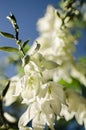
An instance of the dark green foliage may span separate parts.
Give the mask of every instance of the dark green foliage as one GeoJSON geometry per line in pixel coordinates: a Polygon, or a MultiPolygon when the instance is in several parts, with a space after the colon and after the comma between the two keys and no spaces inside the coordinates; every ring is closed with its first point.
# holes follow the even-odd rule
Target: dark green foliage
{"type": "Polygon", "coordinates": [[[9,33],[0,31],[0,35],[1,35],[7,38],[15,39],[14,35],[9,33]]]}

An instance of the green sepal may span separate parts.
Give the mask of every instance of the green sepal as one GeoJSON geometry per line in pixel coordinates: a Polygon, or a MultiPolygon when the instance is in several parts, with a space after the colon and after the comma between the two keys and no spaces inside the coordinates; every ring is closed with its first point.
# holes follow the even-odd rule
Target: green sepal
{"type": "Polygon", "coordinates": [[[22,43],[22,47],[25,53],[25,55],[30,48],[30,45],[28,43],[30,40],[29,39],[27,40],[22,43]]]}
{"type": "Polygon", "coordinates": [[[23,48],[27,45],[30,40],[29,39],[25,41],[22,46],[23,48]]]}

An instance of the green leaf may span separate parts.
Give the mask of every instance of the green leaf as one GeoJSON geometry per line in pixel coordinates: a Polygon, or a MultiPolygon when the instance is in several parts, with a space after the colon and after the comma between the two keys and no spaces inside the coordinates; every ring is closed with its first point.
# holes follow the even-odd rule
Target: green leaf
{"type": "Polygon", "coordinates": [[[81,86],[80,82],[76,79],[72,77],[71,76],[72,80],[70,83],[69,83],[63,79],[60,80],[59,83],[64,86],[66,87],[64,88],[71,88],[79,92],[81,92],[81,86]]]}
{"type": "Polygon", "coordinates": [[[82,63],[86,65],[86,57],[84,56],[79,58],[80,63],[82,63]]]}
{"type": "Polygon", "coordinates": [[[24,48],[28,43],[30,40],[29,39],[24,42],[22,47],[24,48]]]}
{"type": "Polygon", "coordinates": [[[28,43],[30,40],[29,39],[25,41],[22,45],[22,47],[25,53],[25,55],[30,48],[30,45],[28,43]]]}
{"type": "Polygon", "coordinates": [[[1,52],[2,51],[11,52],[18,52],[18,49],[13,47],[8,47],[4,46],[6,47],[0,47],[1,52]]]}
{"type": "Polygon", "coordinates": [[[1,35],[7,38],[15,39],[14,35],[9,33],[0,31],[0,35],[1,35]]]}

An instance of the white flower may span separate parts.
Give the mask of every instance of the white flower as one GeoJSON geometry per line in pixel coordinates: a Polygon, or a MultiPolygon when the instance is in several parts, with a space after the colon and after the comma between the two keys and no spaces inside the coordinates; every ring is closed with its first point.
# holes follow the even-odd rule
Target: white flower
{"type": "Polygon", "coordinates": [[[68,29],[61,30],[61,26],[62,22],[61,18],[57,16],[56,9],[54,7],[50,6],[48,6],[46,13],[44,17],[40,19],[39,20],[37,26],[38,24],[38,29],[40,33],[40,35],[37,39],[37,40],[40,45],[39,51],[43,56],[47,57],[48,60],[53,60],[55,62],[60,63],[60,64],[66,60],[73,60],[73,56],[72,56],[71,52],[75,51],[75,45],[72,43],[76,43],[76,37],[73,36],[68,29]],[[43,29],[43,26],[46,26],[46,28],[44,27],[43,29]]]}
{"type": "Polygon", "coordinates": [[[18,129],[20,130],[33,130],[33,128],[29,127],[23,127],[23,126],[18,129]]]}
{"type": "Polygon", "coordinates": [[[44,69],[46,70],[42,71],[42,73],[44,80],[48,81],[53,80],[51,81],[57,82],[61,80],[62,79],[69,83],[73,82],[72,81],[71,74],[70,75],[71,69],[71,63],[65,63],[62,65],[56,65],[58,66],[51,69],[47,70],[49,69],[44,69]]]}
{"type": "Polygon", "coordinates": [[[34,72],[29,75],[25,75],[21,78],[16,87],[16,91],[15,95],[19,95],[20,94],[23,100],[24,101],[22,102],[27,104],[34,101],[37,95],[40,88],[41,82],[41,77],[39,73],[36,73],[34,72]]]}
{"type": "Polygon", "coordinates": [[[62,109],[60,114],[62,115],[60,116],[64,116],[66,120],[70,120],[71,119],[75,116],[76,119],[79,124],[82,125],[84,124],[85,128],[86,126],[86,99],[84,98],[83,97],[72,90],[68,89],[67,91],[66,89],[66,95],[67,99],[66,100],[67,106],[65,105],[62,106],[62,109]]]}
{"type": "Polygon", "coordinates": [[[64,104],[62,104],[61,113],[60,111],[60,116],[64,116],[65,120],[68,121],[72,119],[74,117],[75,113],[74,111],[69,111],[68,106],[67,106],[64,104]]]}
{"type": "Polygon", "coordinates": [[[78,63],[77,63],[73,65],[71,71],[71,75],[75,78],[79,80],[82,84],[86,86],[86,65],[78,63]]]}
{"type": "Polygon", "coordinates": [[[40,53],[36,53],[35,55],[31,57],[31,59],[34,63],[35,61],[35,63],[39,68],[39,70],[44,71],[42,70],[48,69],[49,69],[49,70],[57,67],[59,65],[57,63],[51,60],[49,60],[41,54],[40,53]]]}
{"type": "Polygon", "coordinates": [[[24,77],[27,79],[26,84],[23,89],[21,93],[22,99],[23,97],[23,102],[27,103],[31,101],[35,100],[36,97],[39,90],[39,88],[41,84],[40,78],[38,77],[39,75],[33,73],[30,77],[24,77]]]}
{"type": "Polygon", "coordinates": [[[46,99],[47,102],[48,100],[52,109],[55,114],[59,114],[61,109],[61,104],[65,103],[65,96],[62,86],[54,82],[47,82],[47,83],[41,86],[41,89],[38,96],[39,99],[42,98],[46,99]]]}
{"type": "MultiPolygon", "coordinates": [[[[17,96],[21,95],[22,99],[22,103],[26,104],[27,105],[27,109],[20,118],[19,120],[19,124],[18,125],[20,130],[32,130],[30,129],[39,130],[44,130],[44,128],[46,124],[53,130],[54,130],[54,126],[55,116],[64,116],[65,119],[68,120],[72,119],[75,116],[76,119],[79,124],[83,124],[83,122],[86,128],[86,100],[79,95],[75,93],[71,90],[67,90],[65,91],[61,85],[59,85],[58,81],[62,80],[62,79],[69,83],[72,82],[72,77],[77,79],[86,86],[86,79],[85,75],[86,70],[82,69],[82,65],[79,65],[76,61],[72,53],[76,50],[75,44],[76,42],[76,36],[72,35],[69,29],[68,28],[62,29],[61,30],[62,21],[60,17],[56,14],[56,10],[53,6],[49,6],[44,17],[44,18],[39,19],[38,24],[38,29],[40,32],[40,37],[37,38],[37,42],[34,43],[23,60],[24,64],[24,75],[13,84],[11,80],[11,86],[15,86],[14,88],[10,89],[11,91],[11,96],[12,94],[16,96],[17,96]],[[27,128],[27,124],[31,121],[32,121],[32,128],[28,127],[27,128]]],[[[9,102],[13,102],[13,98],[12,101],[9,100],[9,102]]]]}
{"type": "MultiPolygon", "coordinates": [[[[53,130],[54,130],[54,127],[55,113],[57,116],[60,115],[61,108],[61,104],[65,103],[65,96],[62,86],[61,86],[56,83],[52,82],[48,82],[48,83],[41,85],[39,91],[35,96],[35,100],[34,101],[30,103],[29,99],[28,98],[27,94],[26,94],[25,94],[27,99],[28,99],[29,105],[27,110],[26,111],[21,117],[19,121],[19,128],[22,127],[26,126],[28,123],[29,122],[32,120],[32,126],[34,129],[35,130],[39,130],[37,129],[41,130],[41,129],[43,130],[46,124],[53,130]]],[[[29,93],[29,90],[25,91],[28,92],[28,95],[30,95],[29,93]]],[[[30,91],[31,94],[33,92],[31,91],[30,91]]]]}
{"type": "MultiPolygon", "coordinates": [[[[73,57],[73,53],[76,49],[76,48],[75,44],[77,43],[77,37],[72,34],[68,28],[62,29],[61,28],[61,19],[56,13],[56,9],[54,7],[50,6],[48,6],[47,10],[43,18],[39,19],[38,22],[38,29],[40,33],[40,36],[36,39],[40,45],[38,52],[33,59],[39,66],[44,67],[47,68],[48,65],[47,64],[48,61],[55,63],[58,65],[62,65],[55,69],[55,67],[51,68],[50,68],[49,72],[46,68],[45,71],[42,71],[43,75],[47,75],[46,77],[48,80],[47,76],[48,76],[55,81],[55,82],[60,80],[63,79],[68,82],[72,82],[72,77],[76,78],[77,79],[83,84],[86,86],[86,75],[85,77],[86,71],[86,67],[83,67],[83,65],[79,65],[76,61],[74,55],[73,57]],[[37,61],[37,59],[41,56],[41,60],[37,61]],[[36,57],[39,53],[40,55],[38,58],[36,57]],[[58,24],[58,21],[60,21],[60,24],[58,24]],[[43,29],[43,25],[45,26],[43,29]],[[44,66],[43,66],[43,62],[44,62],[44,66]],[[46,61],[46,65],[45,63],[46,61]],[[49,75],[50,73],[50,77],[49,75]],[[44,58],[46,59],[43,59],[44,58]]],[[[36,46],[37,43],[35,42],[33,46],[36,46]]],[[[60,12],[61,14],[62,16],[62,12],[60,12]]],[[[70,23],[69,21],[68,25],[70,23]]]]}
{"type": "Polygon", "coordinates": [[[41,85],[42,85],[43,79],[43,78],[39,69],[39,67],[34,63],[36,62],[30,61],[29,63],[24,66],[24,69],[25,73],[20,79],[17,83],[16,86],[15,96],[17,96],[21,95],[22,99],[23,99],[22,103],[28,104],[34,101],[35,100],[38,93],[41,85]]]}
{"type": "Polygon", "coordinates": [[[39,69],[35,62],[31,61],[29,63],[24,66],[24,70],[25,74],[29,76],[29,75],[35,71],[35,74],[37,72],[38,74],[39,70],[39,69]]]}
{"type": "Polygon", "coordinates": [[[20,77],[19,76],[15,76],[10,79],[10,84],[7,92],[4,98],[5,104],[7,106],[11,105],[11,104],[17,100],[17,98],[18,97],[14,96],[17,82],[18,82],[19,79],[20,81],[20,77]]]}
{"type": "Polygon", "coordinates": [[[42,99],[37,102],[32,103],[28,108],[26,111],[21,117],[19,121],[19,128],[21,128],[27,125],[28,122],[32,120],[32,126],[34,129],[35,130],[43,130],[45,126],[46,122],[50,127],[51,128],[53,129],[51,130],[54,130],[53,126],[54,118],[55,120],[52,109],[49,107],[48,102],[47,102],[43,99],[42,99]]]}
{"type": "Polygon", "coordinates": [[[37,26],[38,24],[38,29],[41,33],[42,32],[52,31],[52,28],[54,28],[59,27],[59,29],[62,23],[61,19],[58,17],[57,16],[55,8],[52,6],[48,6],[47,9],[46,13],[44,17],[45,18],[42,18],[38,21],[37,26]],[[55,23],[57,24],[54,24],[55,23]],[[56,27],[54,27],[54,26],[55,26],[56,27]]]}

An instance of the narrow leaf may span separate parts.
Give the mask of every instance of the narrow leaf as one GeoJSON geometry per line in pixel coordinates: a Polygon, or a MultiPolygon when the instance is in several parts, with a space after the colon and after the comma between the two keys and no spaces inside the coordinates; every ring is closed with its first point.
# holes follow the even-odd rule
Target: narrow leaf
{"type": "Polygon", "coordinates": [[[56,12],[59,18],[61,18],[60,13],[58,11],[56,12]]]}
{"type": "Polygon", "coordinates": [[[8,81],[8,82],[4,89],[2,93],[2,95],[4,98],[8,90],[10,85],[10,81],[8,81]]]}
{"type": "Polygon", "coordinates": [[[14,35],[6,32],[2,32],[1,30],[0,35],[1,35],[8,38],[15,39],[14,35]]]}
{"type": "Polygon", "coordinates": [[[24,42],[22,47],[24,48],[28,43],[30,40],[29,39],[24,42]]]}
{"type": "Polygon", "coordinates": [[[18,49],[13,47],[0,47],[1,52],[2,51],[11,52],[18,52],[18,49]]]}

